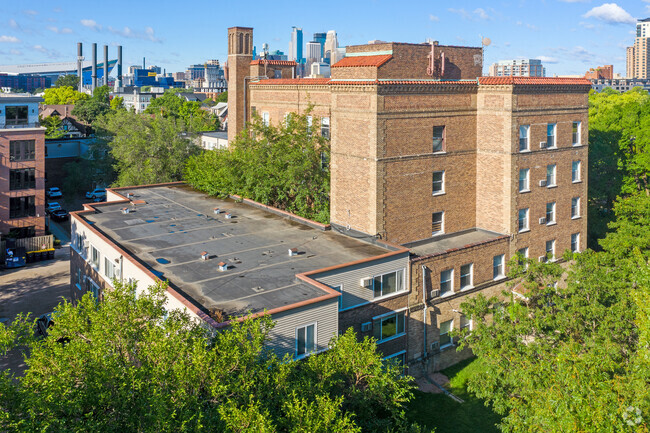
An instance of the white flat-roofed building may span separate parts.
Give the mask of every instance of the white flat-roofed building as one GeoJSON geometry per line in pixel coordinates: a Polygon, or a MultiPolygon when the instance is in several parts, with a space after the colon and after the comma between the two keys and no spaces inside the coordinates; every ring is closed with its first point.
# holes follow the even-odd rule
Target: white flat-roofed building
{"type": "Polygon", "coordinates": [[[541,60],[535,59],[515,59],[513,60],[506,60],[500,61],[491,65],[489,71],[489,76],[521,76],[542,77],[546,77],[546,71],[542,64],[541,60]]]}

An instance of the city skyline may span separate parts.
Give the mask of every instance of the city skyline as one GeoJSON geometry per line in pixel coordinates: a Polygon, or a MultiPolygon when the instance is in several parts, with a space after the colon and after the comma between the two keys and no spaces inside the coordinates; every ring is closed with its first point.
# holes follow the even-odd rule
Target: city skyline
{"type": "Polygon", "coordinates": [[[313,40],[313,33],[337,30],[340,46],[363,44],[374,39],[398,42],[422,43],[428,38],[439,40],[441,44],[480,46],[480,36],[490,37],[493,43],[485,52],[485,73],[490,64],[503,59],[530,58],[542,60],[549,76],[556,74],[584,74],[589,68],[602,64],[613,64],[615,72],[625,74],[625,48],[633,43],[636,19],[650,16],[650,5],[646,2],[631,2],[605,3],[587,0],[505,1],[489,6],[477,1],[458,1],[453,8],[437,7],[425,2],[414,3],[398,11],[386,1],[373,1],[370,8],[367,4],[349,4],[336,1],[316,16],[304,8],[297,8],[287,2],[280,2],[258,14],[256,8],[242,8],[229,4],[216,6],[206,2],[198,2],[197,8],[205,12],[193,17],[193,26],[186,26],[172,14],[153,14],[147,5],[115,1],[109,10],[90,3],[81,8],[69,1],[54,8],[48,3],[38,0],[26,8],[18,3],[1,5],[0,64],[12,64],[75,61],[76,42],[106,44],[110,45],[110,57],[115,58],[115,45],[124,45],[125,65],[140,64],[145,56],[149,65],[158,65],[170,72],[183,71],[189,65],[209,59],[227,60],[225,37],[214,37],[225,33],[228,27],[238,25],[256,28],[255,44],[260,51],[262,43],[267,42],[271,50],[287,51],[292,26],[301,27],[304,32],[303,43],[313,40]]]}

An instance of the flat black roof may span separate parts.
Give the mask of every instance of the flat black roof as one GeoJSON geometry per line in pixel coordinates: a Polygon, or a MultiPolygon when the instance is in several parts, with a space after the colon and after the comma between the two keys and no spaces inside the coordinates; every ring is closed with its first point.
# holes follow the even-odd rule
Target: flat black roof
{"type": "Polygon", "coordinates": [[[306,272],[377,256],[394,250],[360,240],[332,231],[320,230],[248,204],[214,198],[183,185],[130,188],[119,193],[134,193],[133,202],[145,202],[134,206],[120,202],[95,205],[96,212],[78,214],[96,229],[137,259],[162,279],[166,280],[207,309],[216,308],[228,315],[260,312],[314,299],[328,294],[324,290],[298,280],[294,275],[306,272]],[[225,213],[214,214],[215,206],[232,214],[232,219],[226,219],[225,213]],[[228,269],[224,272],[217,270],[220,262],[227,263],[228,269]],[[298,256],[288,256],[289,248],[298,248],[298,256]],[[121,210],[125,206],[136,209],[124,215],[121,210]],[[202,251],[207,251],[211,259],[201,260],[202,251]]]}
{"type": "Polygon", "coordinates": [[[485,242],[505,236],[502,234],[478,228],[450,234],[437,236],[422,240],[405,244],[403,245],[410,249],[411,253],[420,256],[427,256],[442,253],[452,249],[459,249],[471,245],[485,242]]]}

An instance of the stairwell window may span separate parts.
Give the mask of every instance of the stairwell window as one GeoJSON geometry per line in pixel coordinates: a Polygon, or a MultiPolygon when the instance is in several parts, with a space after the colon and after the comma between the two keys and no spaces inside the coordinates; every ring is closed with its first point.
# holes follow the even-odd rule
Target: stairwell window
{"type": "Polygon", "coordinates": [[[518,212],[518,231],[520,232],[524,232],[529,230],[529,208],[524,208],[526,209],[520,209],[518,212]]]}
{"type": "Polygon", "coordinates": [[[571,251],[575,253],[579,252],[580,244],[580,233],[573,233],[575,234],[571,234],[571,251]]]}
{"type": "Polygon", "coordinates": [[[546,204],[546,224],[555,224],[555,202],[550,202],[546,204]]]}
{"type": "Polygon", "coordinates": [[[445,193],[444,184],[444,179],[445,171],[437,171],[433,173],[432,185],[433,195],[443,194],[445,193]]]}
{"type": "Polygon", "coordinates": [[[453,292],[453,269],[449,269],[441,272],[440,277],[440,292],[441,296],[453,292]]]}
{"type": "Polygon", "coordinates": [[[504,259],[505,259],[504,255],[498,255],[493,257],[493,279],[499,279],[504,277],[505,275],[504,264],[504,259]]]}
{"type": "Polygon", "coordinates": [[[473,264],[469,263],[461,266],[460,271],[460,289],[462,290],[467,289],[473,287],[473,264]]]}
{"type": "Polygon", "coordinates": [[[575,160],[577,161],[572,161],[572,183],[576,183],[581,181],[581,172],[580,174],[581,168],[581,161],[579,160],[575,160]]]}
{"type": "Polygon", "coordinates": [[[530,130],[530,125],[521,125],[519,128],[519,151],[522,152],[528,151],[530,150],[529,146],[530,130]]]}
{"type": "Polygon", "coordinates": [[[557,186],[556,183],[556,164],[549,164],[551,165],[547,165],[547,169],[546,178],[547,187],[552,187],[557,186]]]}
{"type": "Polygon", "coordinates": [[[555,148],[556,146],[556,133],[557,125],[554,123],[551,123],[547,124],[547,148],[555,148]]]}
{"type": "Polygon", "coordinates": [[[433,126],[433,152],[445,152],[445,126],[433,126]]]}
{"type": "Polygon", "coordinates": [[[530,169],[526,168],[524,169],[520,169],[519,172],[519,192],[528,192],[530,191],[529,186],[529,170],[530,169]]]}
{"type": "Polygon", "coordinates": [[[575,197],[571,199],[571,219],[575,219],[580,217],[580,197],[575,197]]]}
{"type": "Polygon", "coordinates": [[[581,122],[577,121],[574,121],[572,125],[572,145],[575,146],[579,146],[581,143],[581,122]]]}
{"type": "Polygon", "coordinates": [[[451,320],[440,323],[440,331],[439,336],[440,348],[447,347],[453,345],[453,338],[449,335],[453,327],[453,320],[451,320]]]}
{"type": "Polygon", "coordinates": [[[330,137],[330,118],[328,117],[323,117],[321,120],[321,136],[324,138],[329,139],[330,137]]]}

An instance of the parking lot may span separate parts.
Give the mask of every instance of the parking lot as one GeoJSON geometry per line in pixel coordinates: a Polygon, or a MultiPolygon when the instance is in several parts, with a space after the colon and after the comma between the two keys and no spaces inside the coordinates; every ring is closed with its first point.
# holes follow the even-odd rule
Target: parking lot
{"type": "MultiPolygon", "coordinates": [[[[70,282],[69,267],[69,247],[67,246],[55,251],[55,259],[31,264],[25,267],[7,270],[0,270],[0,319],[7,319],[11,322],[20,313],[31,313],[32,317],[37,317],[44,313],[51,312],[63,298],[69,299],[70,282]]],[[[6,358],[0,358],[0,370],[10,368],[15,371],[21,371],[24,367],[20,353],[14,352],[6,358]]]]}

